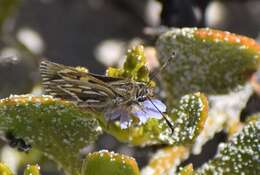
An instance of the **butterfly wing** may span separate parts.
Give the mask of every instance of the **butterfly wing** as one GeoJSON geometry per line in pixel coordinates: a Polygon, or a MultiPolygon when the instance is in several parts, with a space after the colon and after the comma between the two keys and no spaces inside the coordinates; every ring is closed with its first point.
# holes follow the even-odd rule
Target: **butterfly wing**
{"type": "Polygon", "coordinates": [[[111,104],[111,100],[115,99],[118,95],[110,86],[108,82],[112,82],[121,81],[121,79],[110,77],[100,76],[86,72],[76,68],[62,65],[45,60],[40,63],[40,71],[42,79],[42,84],[44,88],[45,94],[51,95],[55,97],[75,102],[79,105],[83,107],[100,108],[104,108],[111,104]]]}

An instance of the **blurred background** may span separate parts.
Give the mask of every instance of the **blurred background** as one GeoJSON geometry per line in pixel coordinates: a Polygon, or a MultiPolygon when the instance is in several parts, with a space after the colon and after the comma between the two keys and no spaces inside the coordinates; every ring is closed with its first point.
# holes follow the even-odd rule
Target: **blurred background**
{"type": "MultiPolygon", "coordinates": [[[[93,73],[104,74],[107,66],[120,66],[124,59],[124,55],[127,49],[137,44],[144,44],[146,48],[146,55],[151,63],[150,68],[157,67],[155,49],[153,48],[157,37],[148,34],[151,29],[158,30],[161,26],[174,27],[210,27],[228,31],[248,36],[260,41],[260,0],[254,0],[141,0],[27,0],[0,0],[0,97],[4,98],[12,94],[21,94],[32,93],[38,95],[42,93],[38,68],[39,62],[43,57],[52,61],[73,66],[85,66],[93,73]]],[[[36,150],[26,153],[20,153],[10,147],[2,141],[1,146],[1,161],[7,162],[14,171],[19,171],[20,167],[24,168],[24,163],[33,162],[39,162],[43,174],[62,174],[62,171],[57,169],[55,164],[45,158],[36,150]]],[[[113,138],[105,134],[98,142],[83,149],[82,154],[95,150],[106,149],[128,154],[136,158],[140,167],[144,166],[158,147],[142,148],[134,148],[124,144],[120,144],[113,138]]],[[[225,133],[220,132],[204,146],[210,149],[195,156],[184,163],[193,162],[196,168],[215,154],[218,143],[225,140],[225,133]]],[[[259,95],[253,94],[242,114],[241,120],[244,120],[244,116],[254,112],[260,105],[259,95]]]]}

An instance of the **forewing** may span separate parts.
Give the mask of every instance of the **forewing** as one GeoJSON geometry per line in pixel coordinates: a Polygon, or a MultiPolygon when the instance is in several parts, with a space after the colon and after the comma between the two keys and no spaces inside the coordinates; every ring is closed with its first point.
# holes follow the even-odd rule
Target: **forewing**
{"type": "Polygon", "coordinates": [[[88,107],[97,108],[105,107],[110,104],[111,104],[111,100],[117,96],[109,86],[101,79],[96,78],[89,73],[81,71],[75,68],[51,62],[45,60],[40,63],[40,71],[42,79],[42,84],[44,88],[45,94],[52,95],[52,96],[75,102],[79,105],[84,107],[88,107]]]}

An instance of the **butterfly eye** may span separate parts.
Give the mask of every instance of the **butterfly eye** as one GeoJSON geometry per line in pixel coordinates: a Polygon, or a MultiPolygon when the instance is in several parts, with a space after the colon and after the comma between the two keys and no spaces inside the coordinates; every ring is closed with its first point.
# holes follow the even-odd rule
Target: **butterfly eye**
{"type": "Polygon", "coordinates": [[[138,102],[143,102],[148,98],[145,96],[139,96],[137,99],[138,102]]]}

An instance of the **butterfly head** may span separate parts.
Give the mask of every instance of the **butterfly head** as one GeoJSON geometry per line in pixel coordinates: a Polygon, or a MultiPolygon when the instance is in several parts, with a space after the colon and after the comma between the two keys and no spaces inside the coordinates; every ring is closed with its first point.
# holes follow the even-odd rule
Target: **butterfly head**
{"type": "Polygon", "coordinates": [[[142,108],[141,111],[135,111],[134,113],[142,122],[142,120],[146,121],[149,118],[154,117],[159,119],[159,118],[163,117],[171,130],[172,134],[174,132],[174,128],[172,124],[168,118],[163,114],[166,110],[166,106],[159,100],[150,98],[153,97],[154,93],[153,89],[154,90],[153,86],[141,83],[137,85],[139,86],[136,96],[136,101],[140,104],[142,104],[142,108]]]}

